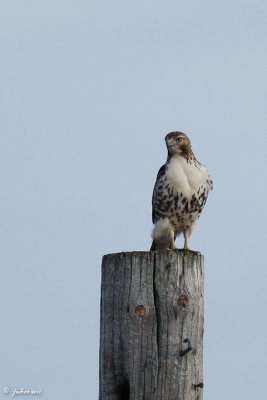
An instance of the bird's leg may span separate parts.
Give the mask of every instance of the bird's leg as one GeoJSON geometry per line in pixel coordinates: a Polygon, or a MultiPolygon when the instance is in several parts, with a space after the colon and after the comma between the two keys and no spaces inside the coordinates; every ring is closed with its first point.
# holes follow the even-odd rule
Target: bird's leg
{"type": "Polygon", "coordinates": [[[175,238],[174,231],[171,231],[170,245],[169,248],[171,250],[175,250],[177,249],[175,243],[175,238]]]}
{"type": "Polygon", "coordinates": [[[170,250],[174,250],[173,251],[177,249],[176,245],[175,245],[174,241],[171,243],[170,250]]]}
{"type": "Polygon", "coordinates": [[[189,232],[186,230],[183,231],[184,239],[184,250],[190,250],[188,244],[189,232]]]}

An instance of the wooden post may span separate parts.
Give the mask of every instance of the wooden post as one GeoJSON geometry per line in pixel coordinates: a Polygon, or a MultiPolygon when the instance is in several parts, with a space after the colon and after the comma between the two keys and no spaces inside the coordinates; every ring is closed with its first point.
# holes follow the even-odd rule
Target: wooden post
{"type": "Polygon", "coordinates": [[[203,388],[203,321],[204,317],[203,302],[203,255],[190,251],[165,251],[161,252],[130,252],[105,255],[102,262],[100,349],[100,381],[99,400],[201,400],[203,388]]]}

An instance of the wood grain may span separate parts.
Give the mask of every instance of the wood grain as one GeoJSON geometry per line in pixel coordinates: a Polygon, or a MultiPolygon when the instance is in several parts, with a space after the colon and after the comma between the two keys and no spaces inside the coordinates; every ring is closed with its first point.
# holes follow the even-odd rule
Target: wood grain
{"type": "Polygon", "coordinates": [[[105,255],[102,262],[100,342],[100,377],[99,400],[201,400],[203,388],[194,386],[203,383],[203,323],[204,317],[203,294],[203,256],[196,252],[164,251],[162,252],[130,252],[105,255]],[[183,340],[189,339],[193,349],[182,356],[180,352],[187,349],[189,343],[183,340]]]}

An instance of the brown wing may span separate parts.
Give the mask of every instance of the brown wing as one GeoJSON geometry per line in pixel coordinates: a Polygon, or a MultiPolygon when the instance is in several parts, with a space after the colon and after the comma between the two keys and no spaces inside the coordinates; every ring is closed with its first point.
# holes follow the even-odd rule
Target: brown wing
{"type": "Polygon", "coordinates": [[[153,191],[152,200],[152,222],[154,223],[156,222],[155,207],[157,200],[158,200],[159,188],[158,188],[161,182],[161,178],[165,175],[166,169],[166,164],[164,164],[159,170],[157,176],[153,191]]]}

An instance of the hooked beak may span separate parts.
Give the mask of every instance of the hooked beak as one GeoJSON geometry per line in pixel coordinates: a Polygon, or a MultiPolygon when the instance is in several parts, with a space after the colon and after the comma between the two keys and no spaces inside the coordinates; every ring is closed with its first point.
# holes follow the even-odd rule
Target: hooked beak
{"type": "Polygon", "coordinates": [[[172,139],[166,139],[166,145],[169,150],[170,147],[174,147],[176,144],[176,142],[172,139]]]}

